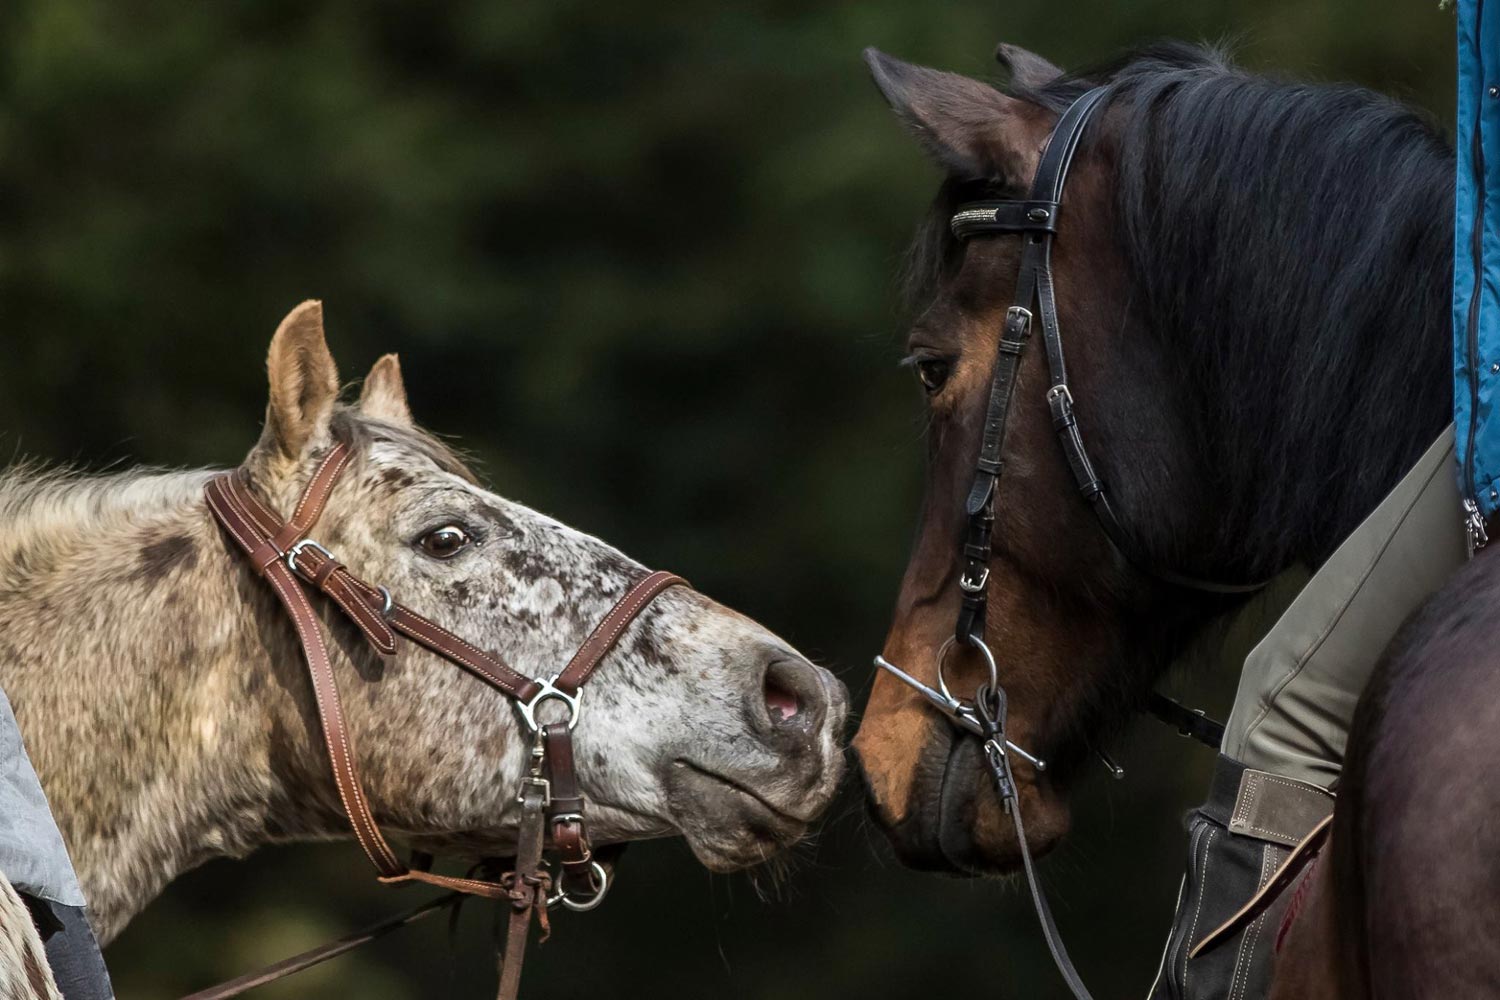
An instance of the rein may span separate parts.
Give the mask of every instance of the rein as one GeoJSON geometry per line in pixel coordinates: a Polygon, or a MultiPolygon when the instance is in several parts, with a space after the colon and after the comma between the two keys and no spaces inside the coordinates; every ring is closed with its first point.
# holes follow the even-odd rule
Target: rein
{"type": "Polygon", "coordinates": [[[510,905],[498,998],[516,1000],[529,928],[534,918],[547,933],[547,908],[560,904],[577,912],[592,909],[601,903],[610,885],[610,872],[594,857],[587,834],[584,799],[577,782],[571,733],[579,718],[581,688],[616,645],[627,626],[665,589],[688,584],[673,574],[655,571],[633,585],[595,628],[560,673],[550,679],[532,678],[396,601],[386,587],[361,581],[310,535],[352,453],[346,444],[338,443],[319,464],[289,519],[282,520],[255,495],[242,468],[211,479],[205,493],[215,519],[273,590],[293,625],[309,671],[334,781],[355,838],[385,884],[417,882],[448,890],[448,894],[368,929],[262,970],[192,995],[185,1000],[220,1000],[324,961],[471,894],[510,905]],[[517,796],[522,812],[514,869],[493,880],[445,876],[404,864],[379,830],[361,786],[327,647],[310,599],[313,591],[326,595],[381,656],[397,653],[398,634],[471,673],[512,700],[533,738],[528,767],[517,796]],[[541,723],[537,708],[546,701],[560,702],[569,714],[564,721],[541,723]],[[560,864],[555,880],[544,863],[543,853],[549,839],[560,864]]]}
{"type": "MultiPolygon", "coordinates": [[[[875,664],[915,690],[959,728],[979,738],[994,786],[1013,824],[1032,901],[1054,962],[1075,1000],[1092,1000],[1062,941],[1037,877],[1024,828],[1018,790],[1009,757],[1014,752],[1040,773],[1047,763],[1006,738],[1006,694],[999,681],[996,658],[984,640],[996,499],[1003,468],[1003,448],[1020,362],[1034,325],[1039,325],[1050,377],[1046,400],[1058,439],[1077,488],[1094,513],[1106,538],[1125,561],[1146,575],[1171,586],[1216,594],[1247,594],[1263,588],[1264,583],[1227,583],[1198,579],[1160,566],[1143,554],[1124,529],[1084,444],[1068,380],[1050,259],[1067,175],[1087,123],[1106,97],[1107,89],[1099,86],[1084,93],[1064,111],[1048,139],[1026,198],[969,202],[959,205],[949,224],[958,240],[986,234],[1021,235],[1023,243],[1015,298],[1005,316],[987,404],[974,476],[964,504],[968,523],[961,549],[964,567],[958,579],[961,601],[954,632],[938,652],[938,688],[933,688],[878,655],[875,664]],[[951,694],[942,669],[951,651],[967,647],[979,652],[989,672],[970,703],[951,694]]],[[[1154,692],[1147,709],[1183,733],[1217,748],[1223,736],[1223,726],[1154,692]]],[[[1100,757],[1117,778],[1123,770],[1100,751],[1100,757]]]]}

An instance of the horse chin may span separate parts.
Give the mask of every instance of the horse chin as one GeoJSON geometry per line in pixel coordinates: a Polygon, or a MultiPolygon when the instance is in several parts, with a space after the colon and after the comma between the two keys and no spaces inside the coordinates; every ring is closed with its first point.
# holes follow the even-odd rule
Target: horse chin
{"type": "MultiPolygon", "coordinates": [[[[943,855],[957,871],[970,875],[1007,874],[1022,866],[1021,847],[1014,822],[999,796],[976,739],[955,740],[944,772],[937,819],[938,843],[943,855]]],[[[1046,854],[1062,839],[1070,825],[1070,810],[1067,801],[1048,784],[1037,782],[1026,764],[1013,761],[1028,846],[1035,858],[1046,854]]]]}
{"type": "Polygon", "coordinates": [[[682,758],[673,762],[667,783],[668,799],[672,820],[699,861],[712,872],[730,872],[764,863],[802,839],[811,825],[811,817],[775,801],[771,795],[742,780],[682,758]]]}
{"type": "MultiPolygon", "coordinates": [[[[912,808],[898,821],[876,813],[900,862],[910,868],[962,877],[1010,874],[1023,865],[1014,823],[997,794],[976,740],[947,731],[927,749],[922,787],[913,790],[912,808]]],[[[1033,858],[1045,855],[1064,837],[1071,823],[1067,800],[1048,783],[1037,782],[1027,765],[1017,760],[1015,769],[1027,839],[1033,858]]]]}

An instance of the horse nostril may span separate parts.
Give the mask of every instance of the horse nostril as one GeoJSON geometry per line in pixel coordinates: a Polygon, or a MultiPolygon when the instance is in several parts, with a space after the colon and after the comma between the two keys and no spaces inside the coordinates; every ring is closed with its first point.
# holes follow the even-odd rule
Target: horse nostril
{"type": "Polygon", "coordinates": [[[764,697],[768,712],[773,722],[785,722],[795,717],[801,709],[800,700],[796,692],[787,687],[776,678],[774,670],[768,670],[764,684],[764,697]]]}
{"type": "Polygon", "coordinates": [[[828,696],[820,679],[820,670],[803,660],[779,656],[765,665],[760,693],[763,704],[763,719],[769,722],[773,730],[781,734],[794,730],[802,735],[821,726],[827,709],[828,696]]]}

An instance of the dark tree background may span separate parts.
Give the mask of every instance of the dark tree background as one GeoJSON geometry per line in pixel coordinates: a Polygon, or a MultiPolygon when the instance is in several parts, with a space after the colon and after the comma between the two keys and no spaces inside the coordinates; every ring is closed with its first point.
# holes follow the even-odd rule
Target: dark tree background
{"type": "MultiPolygon", "coordinates": [[[[1291,75],[1357,80],[1451,117],[1453,19],[1432,0],[1373,8],[1357,0],[1014,0],[1010,2],[514,2],[13,0],[0,6],[0,433],[5,451],[84,463],[234,464],[254,440],[265,397],[263,355],[277,320],[303,297],[324,298],[335,355],[353,380],[383,351],[400,351],[418,419],[464,440],[498,490],[598,534],[761,619],[843,675],[861,704],[906,553],[919,489],[921,419],[918,394],[897,366],[902,320],[892,275],[937,178],[868,84],[857,53],[868,43],[917,61],[986,76],[997,40],[1021,43],[1068,67],[1156,37],[1232,40],[1246,65],[1291,75]]],[[[1061,995],[1026,904],[1014,887],[917,876],[891,866],[852,789],[782,884],[708,875],[673,841],[634,847],[610,904],[588,917],[563,915],[527,975],[531,996],[780,998],[1061,995]]],[[[1155,968],[1182,864],[1181,816],[1203,789],[1210,755],[1144,725],[1120,752],[1129,780],[1085,784],[1074,838],[1044,865],[1064,931],[1101,999],[1143,996],[1155,968]]],[[[366,921],[412,897],[376,887],[354,848],[331,845],[265,851],[246,862],[214,862],[176,884],[107,952],[122,998],[171,997],[366,921]]],[[[488,995],[488,911],[471,904],[450,952],[440,920],[262,995],[388,998],[488,995]]],[[[1233,695],[1233,656],[1205,652],[1188,689],[1221,711],[1233,695]]]]}

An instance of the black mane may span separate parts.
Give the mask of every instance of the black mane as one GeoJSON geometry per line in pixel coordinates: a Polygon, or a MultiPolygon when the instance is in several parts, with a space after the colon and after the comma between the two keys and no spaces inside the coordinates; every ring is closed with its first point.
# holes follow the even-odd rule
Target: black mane
{"type": "MultiPolygon", "coordinates": [[[[1187,412],[1204,416],[1189,429],[1198,466],[1214,477],[1216,518],[1226,529],[1210,561],[1263,573],[1300,559],[1320,562],[1381,498],[1451,418],[1451,294],[1454,160],[1450,145],[1428,118],[1362,88],[1285,82],[1237,70],[1214,50],[1172,44],[1138,52],[1112,66],[1015,95],[1060,110],[1093,82],[1107,82],[1110,112],[1095,119],[1090,132],[1108,131],[1115,161],[1119,241],[1133,278],[1132,323],[1174,360],[1187,412]]],[[[945,222],[960,189],[947,184],[912,256],[915,285],[926,290],[954,250],[945,222]]]]}

